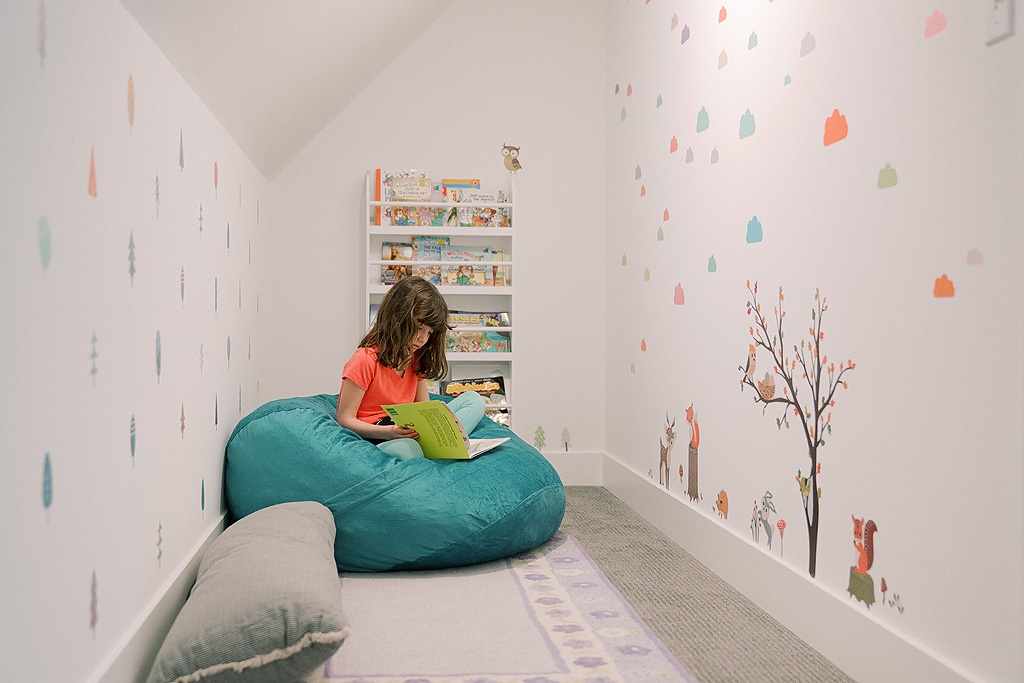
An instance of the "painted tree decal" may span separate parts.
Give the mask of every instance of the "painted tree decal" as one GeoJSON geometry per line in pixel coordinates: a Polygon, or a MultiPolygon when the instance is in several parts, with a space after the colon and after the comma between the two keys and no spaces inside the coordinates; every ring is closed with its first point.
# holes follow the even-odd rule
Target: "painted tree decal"
{"type": "Polygon", "coordinates": [[[809,555],[808,573],[815,577],[821,491],[817,478],[819,473],[818,450],[825,445],[824,433],[831,434],[831,410],[835,405],[834,395],[839,388],[848,388],[843,376],[856,367],[850,359],[835,366],[820,349],[825,335],[822,329],[823,314],[828,310],[827,299],[815,290],[809,337],[792,346],[792,357],[788,357],[784,343],[783,323],[787,312],[783,309],[784,295],[780,285],[777,305],[773,307],[775,332],[771,332],[757,297],[759,285],[746,283],[751,299],[747,301],[747,315],[754,315],[754,324],[748,329],[751,339],[746,367],[739,366],[741,390],[748,385],[754,390],[753,402],[763,404],[762,416],[771,405],[779,405],[783,413],[776,420],[777,427],[790,429],[790,414],[797,418],[804,434],[810,461],[807,477],[803,477],[798,469],[797,481],[801,489],[808,533],[809,555]],[[770,355],[771,371],[765,372],[764,380],[754,382],[757,349],[762,349],[770,355]],[[806,382],[808,391],[799,395],[798,378],[806,382]],[[781,396],[776,395],[776,377],[783,383],[781,396]]]}
{"type": "Polygon", "coordinates": [[[135,256],[135,246],[133,238],[133,232],[130,232],[130,237],[128,246],[129,250],[128,260],[129,262],[129,267],[128,272],[130,277],[131,287],[134,283],[134,274],[136,273],[135,264],[136,257],[135,256]]]}
{"type": "Polygon", "coordinates": [[[561,441],[563,445],[566,452],[568,452],[571,441],[570,434],[567,427],[562,430],[561,436],[561,441]]]}
{"type": "Polygon", "coordinates": [[[533,444],[535,448],[539,449],[543,448],[546,444],[545,438],[545,434],[542,426],[538,425],[535,431],[533,444]]]}
{"type": "Polygon", "coordinates": [[[50,455],[47,451],[44,458],[43,479],[43,502],[47,515],[47,522],[49,522],[49,510],[52,504],[52,498],[53,494],[52,485],[52,469],[50,455]]]}

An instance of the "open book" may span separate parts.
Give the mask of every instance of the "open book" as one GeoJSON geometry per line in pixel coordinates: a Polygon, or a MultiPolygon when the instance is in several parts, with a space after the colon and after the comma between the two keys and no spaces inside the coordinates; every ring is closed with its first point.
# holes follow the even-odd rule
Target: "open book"
{"type": "Polygon", "coordinates": [[[470,459],[484,453],[509,440],[508,438],[470,439],[462,425],[444,402],[439,400],[381,406],[396,424],[411,427],[419,433],[418,442],[427,458],[436,459],[470,459]]]}

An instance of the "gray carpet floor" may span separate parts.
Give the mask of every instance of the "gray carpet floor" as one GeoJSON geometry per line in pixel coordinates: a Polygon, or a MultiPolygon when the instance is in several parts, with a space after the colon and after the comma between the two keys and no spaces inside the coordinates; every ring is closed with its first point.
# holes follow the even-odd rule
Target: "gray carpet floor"
{"type": "Polygon", "coordinates": [[[575,536],[640,616],[687,670],[702,683],[769,682],[853,683],[841,670],[720,578],[603,487],[566,486],[567,508],[560,532],[575,536]]]}

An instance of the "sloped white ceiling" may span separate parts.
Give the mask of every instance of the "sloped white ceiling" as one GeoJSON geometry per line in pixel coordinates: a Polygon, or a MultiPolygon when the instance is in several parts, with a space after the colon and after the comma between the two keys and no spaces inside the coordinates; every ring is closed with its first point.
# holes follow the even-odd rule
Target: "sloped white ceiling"
{"type": "Polygon", "coordinates": [[[446,0],[120,0],[256,166],[269,179],[273,178],[298,152],[454,1],[446,0]]]}

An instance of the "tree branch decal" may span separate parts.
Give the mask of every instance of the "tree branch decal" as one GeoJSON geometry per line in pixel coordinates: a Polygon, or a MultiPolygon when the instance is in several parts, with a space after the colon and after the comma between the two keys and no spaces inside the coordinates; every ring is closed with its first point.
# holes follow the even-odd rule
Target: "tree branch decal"
{"type": "Polygon", "coordinates": [[[754,390],[753,403],[762,405],[762,416],[770,410],[779,411],[775,421],[778,429],[791,428],[791,421],[797,423],[803,433],[810,460],[810,469],[805,477],[798,468],[796,478],[803,501],[809,541],[809,575],[815,576],[820,497],[818,449],[825,445],[825,434],[832,435],[831,419],[837,390],[848,386],[844,376],[856,367],[852,360],[841,361],[838,366],[821,350],[824,339],[823,319],[828,309],[827,298],[815,291],[808,336],[792,346],[792,355],[788,357],[783,327],[786,315],[783,288],[779,286],[777,303],[773,305],[771,320],[767,319],[758,298],[758,283],[747,280],[746,286],[750,297],[746,303],[747,315],[753,316],[753,322],[749,329],[750,340],[747,364],[738,368],[743,374],[740,381],[741,391],[748,386],[754,390]],[[754,375],[759,350],[768,353],[772,363],[771,371],[765,372],[763,380],[757,381],[754,375]],[[775,394],[777,381],[783,385],[781,397],[775,394]]]}

